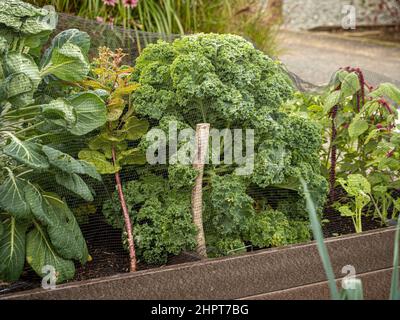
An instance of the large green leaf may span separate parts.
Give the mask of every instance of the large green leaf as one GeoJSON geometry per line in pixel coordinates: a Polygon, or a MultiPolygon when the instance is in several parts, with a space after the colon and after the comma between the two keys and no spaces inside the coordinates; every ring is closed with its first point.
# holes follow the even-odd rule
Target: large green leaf
{"type": "Polygon", "coordinates": [[[395,102],[396,104],[400,105],[400,89],[398,88],[394,85],[390,83],[383,83],[379,85],[379,87],[372,92],[371,91],[370,96],[377,98],[381,96],[385,96],[389,98],[395,102]]]}
{"type": "Polygon", "coordinates": [[[365,177],[360,174],[351,174],[347,176],[347,180],[343,179],[344,178],[339,178],[338,181],[348,194],[352,196],[356,197],[360,195],[360,193],[369,194],[371,193],[371,186],[369,182],[365,177]]]}
{"type": "Polygon", "coordinates": [[[28,3],[18,0],[0,1],[0,19],[1,23],[18,32],[24,34],[37,34],[54,30],[57,22],[55,11],[48,8],[38,8],[28,3]]]}
{"type": "Polygon", "coordinates": [[[148,131],[149,127],[149,123],[145,120],[141,120],[133,116],[129,118],[128,118],[121,131],[126,133],[126,138],[129,140],[136,140],[142,137],[148,131]]]}
{"type": "Polygon", "coordinates": [[[332,108],[340,102],[340,98],[341,94],[340,91],[334,91],[328,95],[325,100],[323,109],[325,114],[330,112],[332,108]]]}
{"type": "Polygon", "coordinates": [[[10,136],[11,142],[2,150],[5,154],[26,165],[34,169],[45,170],[49,168],[49,164],[45,156],[42,154],[40,145],[27,141],[22,141],[10,133],[6,133],[10,136]]]}
{"type": "Polygon", "coordinates": [[[5,85],[5,89],[8,93],[8,100],[12,103],[14,107],[24,107],[33,103],[34,103],[33,95],[42,79],[41,78],[38,67],[31,57],[25,54],[14,52],[10,52],[3,60],[3,68],[4,74],[7,78],[7,81],[5,85]]]}
{"type": "Polygon", "coordinates": [[[85,171],[80,162],[69,155],[58,150],[52,148],[48,146],[43,146],[42,149],[43,152],[47,157],[50,163],[50,164],[67,173],[85,174],[85,171]]]}
{"type": "Polygon", "coordinates": [[[117,172],[121,169],[119,166],[115,166],[111,163],[109,161],[103,153],[97,151],[89,150],[83,150],[79,152],[79,158],[90,163],[96,167],[97,171],[101,174],[112,174],[117,172]]]}
{"type": "Polygon", "coordinates": [[[100,181],[102,180],[101,176],[97,171],[95,166],[90,163],[83,160],[81,160],[79,161],[84,171],[84,173],[92,178],[97,180],[100,181]]]}
{"type": "Polygon", "coordinates": [[[32,45],[32,38],[36,42],[34,48],[38,46],[38,43],[41,36],[47,37],[56,27],[58,21],[57,17],[57,13],[55,12],[54,8],[51,10],[43,9],[40,10],[47,12],[45,16],[36,17],[32,17],[25,20],[22,26],[20,31],[28,35],[38,35],[35,37],[27,37],[30,41],[30,45],[32,45]]]}
{"type": "Polygon", "coordinates": [[[58,150],[52,148],[48,146],[43,146],[42,150],[43,150],[44,154],[48,157],[50,164],[67,173],[72,174],[72,173],[79,174],[85,174],[101,182],[101,177],[94,166],[89,163],[85,161],[77,160],[71,156],[58,150]]]}
{"type": "Polygon", "coordinates": [[[360,90],[360,84],[358,76],[356,73],[352,72],[352,73],[347,74],[345,78],[343,79],[340,92],[341,92],[341,97],[344,98],[350,97],[360,90]]]}
{"type": "Polygon", "coordinates": [[[21,273],[22,273],[25,261],[25,245],[27,225],[26,223],[20,223],[16,221],[16,219],[12,217],[1,223],[5,230],[0,237],[0,279],[7,281],[15,281],[19,279],[21,273]]]}
{"type": "Polygon", "coordinates": [[[7,99],[10,99],[9,100],[14,97],[25,93],[31,93],[31,100],[33,97],[33,92],[34,88],[31,79],[24,73],[17,73],[10,75],[5,81],[4,85],[4,89],[7,94],[7,99]]]}
{"type": "Polygon", "coordinates": [[[35,185],[30,182],[27,182],[24,188],[24,196],[29,207],[33,217],[39,220],[43,225],[49,225],[51,222],[50,218],[45,210],[44,205],[44,201],[42,193],[38,186],[35,185]]]}
{"type": "Polygon", "coordinates": [[[65,203],[57,195],[48,193],[40,193],[36,187],[31,185],[31,188],[26,190],[26,198],[31,206],[32,212],[36,219],[46,226],[47,232],[51,243],[58,255],[66,259],[72,259],[85,263],[88,258],[88,253],[87,246],[78,224],[73,214],[65,203]]]}
{"type": "Polygon", "coordinates": [[[42,114],[46,119],[48,121],[58,126],[60,126],[66,129],[70,129],[77,123],[77,118],[75,110],[73,106],[63,99],[59,98],[59,99],[51,101],[49,104],[42,106],[42,114]]]}
{"type": "Polygon", "coordinates": [[[34,88],[37,88],[39,84],[42,80],[38,67],[34,60],[29,55],[17,52],[9,52],[3,60],[3,67],[4,73],[8,76],[14,74],[19,74],[23,73],[30,79],[34,88]]]}
{"type": "Polygon", "coordinates": [[[90,69],[90,65],[87,58],[86,54],[82,51],[80,47],[72,43],[67,42],[60,47],[54,47],[51,53],[51,57],[49,62],[45,65],[41,71],[41,76],[43,77],[51,74],[62,80],[67,81],[74,82],[81,81],[88,73],[90,69]]]}
{"type": "Polygon", "coordinates": [[[37,224],[35,224],[35,228],[28,233],[26,239],[26,259],[29,264],[36,273],[41,276],[45,276],[42,271],[44,266],[53,266],[56,272],[57,284],[73,278],[75,273],[75,267],[73,261],[65,259],[58,255],[51,243],[49,238],[44,229],[37,224]]]}
{"type": "Polygon", "coordinates": [[[107,112],[105,102],[99,97],[95,93],[86,92],[75,96],[68,101],[74,108],[77,117],[77,121],[75,125],[69,130],[72,134],[80,136],[80,135],[84,135],[102,126],[106,123],[107,119],[107,112]]]}
{"type": "Polygon", "coordinates": [[[91,139],[88,144],[89,148],[94,151],[99,151],[103,153],[107,159],[112,159],[112,147],[114,146],[117,152],[124,151],[128,149],[128,145],[127,141],[123,141],[116,143],[114,141],[114,143],[108,140],[106,135],[103,133],[91,139]]]}
{"type": "Polygon", "coordinates": [[[122,165],[141,165],[146,163],[146,154],[141,150],[137,148],[133,148],[131,149],[119,152],[117,158],[119,164],[122,165]]]}
{"type": "Polygon", "coordinates": [[[53,194],[47,193],[43,195],[44,201],[44,205],[48,215],[50,216],[51,223],[48,225],[47,230],[52,243],[56,250],[63,258],[76,260],[82,263],[87,262],[89,255],[85,240],[74,215],[65,203],[60,198],[53,194]]]}
{"type": "Polygon", "coordinates": [[[10,213],[14,217],[18,219],[29,219],[31,214],[29,206],[25,198],[24,188],[26,187],[27,183],[26,181],[22,179],[15,176],[11,170],[8,170],[8,178],[4,181],[0,187],[0,207],[5,211],[10,213]]]}
{"type": "Polygon", "coordinates": [[[80,176],[74,173],[70,174],[71,173],[61,172],[61,171],[56,173],[55,178],[57,183],[62,186],[71,191],[85,200],[90,202],[94,201],[93,196],[91,191],[87,185],[80,176]]]}
{"type": "Polygon", "coordinates": [[[59,48],[63,46],[68,43],[73,44],[79,47],[84,55],[88,54],[90,47],[90,39],[89,35],[85,32],[80,31],[76,29],[69,29],[61,32],[53,38],[51,45],[44,54],[42,59],[41,66],[47,65],[50,61],[52,53],[55,48],[59,48]]]}
{"type": "Polygon", "coordinates": [[[350,138],[353,140],[357,139],[358,137],[368,130],[368,123],[366,120],[362,119],[358,116],[356,116],[353,120],[349,126],[348,131],[350,138]]]}

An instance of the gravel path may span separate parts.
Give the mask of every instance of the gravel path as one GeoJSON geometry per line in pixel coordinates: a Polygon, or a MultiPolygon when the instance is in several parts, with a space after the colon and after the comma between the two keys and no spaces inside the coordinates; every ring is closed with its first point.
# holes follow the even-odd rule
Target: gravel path
{"type": "Polygon", "coordinates": [[[282,51],[278,58],[286,65],[288,69],[296,74],[306,81],[318,85],[326,84],[329,80],[331,75],[340,67],[350,66],[355,67],[360,67],[365,73],[367,81],[374,85],[383,82],[392,82],[400,86],[400,45],[371,40],[359,39],[350,39],[346,37],[324,33],[281,31],[279,36],[282,51]]]}

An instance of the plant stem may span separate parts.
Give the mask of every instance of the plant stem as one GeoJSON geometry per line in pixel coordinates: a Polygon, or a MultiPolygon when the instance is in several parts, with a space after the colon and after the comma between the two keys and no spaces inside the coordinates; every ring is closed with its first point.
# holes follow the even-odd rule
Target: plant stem
{"type": "Polygon", "coordinates": [[[31,110],[33,110],[39,108],[40,108],[41,105],[35,105],[33,106],[25,107],[17,109],[13,109],[6,111],[8,112],[3,113],[2,117],[3,116],[7,116],[11,115],[15,113],[31,110]]]}
{"type": "Polygon", "coordinates": [[[331,118],[332,116],[332,121],[331,146],[331,151],[330,155],[331,165],[329,175],[330,192],[329,195],[330,205],[332,205],[335,201],[335,193],[336,173],[337,147],[335,143],[336,138],[337,134],[337,130],[335,122],[338,110],[338,106],[337,105],[333,107],[331,118]]]}
{"type": "Polygon", "coordinates": [[[23,129],[15,133],[17,134],[18,134],[18,135],[27,131],[32,130],[44,124],[45,122],[46,121],[42,121],[36,124],[23,129]]]}
{"type": "Polygon", "coordinates": [[[380,209],[379,208],[378,204],[377,203],[371,193],[370,195],[369,195],[374,206],[382,222],[384,222],[386,225],[386,221],[383,220],[385,220],[380,209]]]}
{"type": "MultiPolygon", "coordinates": [[[[124,195],[120,176],[119,172],[115,172],[115,179],[118,191],[119,198],[124,218],[125,228],[127,233],[129,250],[130,260],[130,272],[136,272],[136,255],[133,235],[131,219],[130,220],[129,212],[124,195]]],[[[112,155],[114,166],[116,165],[116,158],[117,160],[115,146],[112,146],[112,155]]]]}

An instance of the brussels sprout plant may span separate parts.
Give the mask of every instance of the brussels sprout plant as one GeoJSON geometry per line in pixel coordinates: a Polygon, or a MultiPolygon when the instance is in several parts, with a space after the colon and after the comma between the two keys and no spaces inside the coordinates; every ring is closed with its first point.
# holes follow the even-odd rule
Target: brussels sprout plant
{"type": "Polygon", "coordinates": [[[104,124],[106,120],[106,111],[104,101],[92,92],[74,93],[74,89],[67,82],[80,81],[90,71],[87,55],[91,41],[87,34],[76,30],[67,30],[57,35],[43,55],[39,55],[41,47],[55,27],[56,15],[51,8],[38,9],[21,1],[13,0],[0,3],[0,161],[2,165],[0,171],[0,279],[8,281],[18,280],[23,270],[26,261],[38,275],[42,275],[45,266],[52,266],[55,270],[56,281],[60,282],[73,278],[75,271],[74,260],[84,264],[89,258],[87,246],[74,216],[64,200],[47,186],[60,185],[87,201],[93,201],[93,194],[84,179],[101,179],[94,166],[85,161],[75,159],[57,148],[57,138],[61,135],[82,136],[104,124]],[[51,183],[42,183],[40,176],[50,179],[51,183]],[[56,90],[44,90],[50,84],[56,90]]]}

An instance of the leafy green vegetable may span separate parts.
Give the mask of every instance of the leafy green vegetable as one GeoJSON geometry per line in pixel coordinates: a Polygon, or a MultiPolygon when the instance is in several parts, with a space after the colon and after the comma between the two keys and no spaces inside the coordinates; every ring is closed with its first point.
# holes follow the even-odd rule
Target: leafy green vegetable
{"type": "MultiPolygon", "coordinates": [[[[192,217],[190,207],[190,188],[177,190],[172,187],[161,176],[149,175],[142,176],[140,180],[128,182],[123,189],[133,222],[135,241],[138,258],[150,264],[165,264],[169,254],[177,255],[184,250],[189,250],[194,248],[196,244],[195,237],[195,228],[192,222],[192,217]]],[[[106,202],[103,207],[103,213],[108,221],[113,227],[123,229],[124,227],[124,221],[119,213],[121,209],[118,199],[118,194],[114,193],[112,200],[106,202]]],[[[126,233],[123,238],[126,240],[126,233]]]]}
{"type": "MultiPolygon", "coordinates": [[[[206,165],[204,176],[204,226],[209,254],[216,256],[233,252],[242,252],[250,244],[265,247],[293,243],[310,239],[303,191],[297,178],[304,176],[309,183],[313,198],[319,206],[317,211],[321,212],[326,198],[327,184],[320,172],[319,152],[322,141],[319,127],[310,121],[296,115],[292,116],[281,110],[281,104],[293,96],[293,86],[290,79],[278,63],[254,48],[252,44],[240,37],[232,35],[200,34],[181,38],[171,43],[160,41],[147,47],[138,58],[131,78],[141,85],[131,94],[137,118],[150,120],[151,127],[163,130],[168,138],[168,127],[175,124],[179,129],[194,128],[199,123],[210,123],[212,129],[255,129],[254,170],[247,175],[239,175],[237,169],[243,167],[238,164],[223,163],[206,165]],[[292,212],[286,207],[285,211],[278,211],[290,197],[295,197],[298,210],[292,212]],[[289,190],[288,197],[268,198],[268,193],[272,190],[285,193],[289,190]],[[259,199],[258,194],[265,194],[265,199],[259,199]]],[[[163,177],[170,187],[181,188],[189,194],[196,175],[189,167],[170,160],[177,158],[177,154],[170,158],[167,166],[168,174],[163,177]]],[[[144,136],[138,144],[144,151],[150,145],[144,136]]]]}
{"type": "Polygon", "coordinates": [[[20,178],[16,177],[12,171],[8,169],[8,178],[4,181],[0,187],[0,207],[4,210],[8,212],[14,217],[25,220],[30,218],[30,209],[25,199],[25,195],[24,190],[27,184],[26,181],[20,178]]]}
{"type": "Polygon", "coordinates": [[[51,47],[41,61],[47,62],[42,69],[38,67],[42,45],[55,27],[56,17],[55,12],[49,9],[38,9],[19,0],[0,2],[0,185],[0,280],[16,281],[22,272],[26,260],[37,274],[41,276],[43,267],[49,265],[56,267],[57,283],[73,278],[75,270],[74,261],[78,261],[83,264],[88,260],[89,254],[85,241],[74,216],[64,201],[58,196],[47,191],[57,183],[87,201],[93,201],[93,192],[79,175],[85,175],[94,179],[102,180],[94,166],[85,161],[75,159],[69,154],[59,151],[54,143],[54,134],[82,136],[102,126],[106,121],[106,109],[104,101],[93,92],[82,92],[75,96],[70,95],[74,88],[57,80],[78,81],[87,75],[89,68],[87,55],[90,43],[87,34],[74,30],[61,32],[54,40],[51,47]],[[48,95],[42,89],[51,83],[58,89],[48,95]],[[50,183],[44,183],[40,176],[46,176],[50,183]]]}
{"type": "Polygon", "coordinates": [[[39,170],[44,170],[50,168],[46,158],[41,154],[41,149],[40,145],[27,141],[22,141],[10,133],[8,134],[11,138],[11,142],[2,150],[5,154],[26,165],[31,168],[39,170]]]}
{"type": "Polygon", "coordinates": [[[69,29],[60,33],[54,37],[49,48],[44,52],[41,63],[41,67],[48,65],[51,60],[53,51],[58,48],[62,48],[66,45],[73,45],[79,47],[81,51],[84,55],[88,55],[90,47],[90,38],[88,34],[80,31],[76,29],[69,29]]]}
{"type": "Polygon", "coordinates": [[[359,118],[361,117],[355,117],[354,119],[349,126],[348,131],[349,129],[349,135],[351,139],[356,139],[361,135],[368,130],[368,123],[366,120],[362,119],[359,118]]]}
{"type": "Polygon", "coordinates": [[[89,71],[89,63],[86,59],[80,48],[73,44],[67,43],[59,47],[54,48],[51,54],[51,58],[49,63],[45,65],[41,71],[41,77],[51,74],[62,80],[67,81],[78,81],[82,79],[89,71]]]}
{"type": "Polygon", "coordinates": [[[105,155],[97,151],[87,150],[83,150],[79,152],[79,158],[86,161],[92,165],[95,166],[96,170],[101,174],[112,174],[117,172],[121,169],[120,168],[119,166],[115,166],[108,161],[105,155]]]}
{"type": "Polygon", "coordinates": [[[1,223],[4,229],[3,234],[0,234],[0,279],[8,279],[11,281],[19,280],[18,279],[23,270],[25,259],[25,248],[27,224],[16,222],[15,218],[12,217],[1,223]]]}
{"type": "MultiPolygon", "coordinates": [[[[125,233],[130,256],[130,268],[132,272],[136,270],[136,262],[135,243],[131,229],[132,227],[131,218],[127,206],[121,181],[120,172],[123,166],[146,164],[145,153],[139,148],[128,148],[128,143],[139,140],[148,131],[149,125],[147,119],[138,119],[134,113],[132,101],[127,97],[138,88],[138,84],[131,81],[130,73],[133,69],[121,64],[126,55],[120,48],[114,52],[103,46],[99,51],[99,56],[94,60],[92,73],[91,77],[83,81],[82,85],[90,89],[97,90],[101,89],[106,97],[107,107],[104,122],[97,114],[93,114],[94,120],[89,118],[83,127],[90,127],[91,123],[100,125],[107,121],[107,125],[102,127],[101,132],[90,140],[88,144],[89,149],[81,150],[77,156],[93,165],[101,174],[114,174],[116,186],[119,194],[118,199],[122,213],[124,217],[125,233]]],[[[154,258],[147,257],[150,261],[154,258]]]]}
{"type": "MultiPolygon", "coordinates": [[[[290,98],[293,92],[290,80],[278,64],[258,51],[248,42],[238,36],[210,34],[184,37],[170,44],[161,41],[147,47],[137,61],[132,77],[141,85],[131,93],[137,119],[149,119],[152,127],[160,129],[167,133],[171,124],[181,129],[194,128],[197,123],[208,122],[215,129],[236,128],[255,129],[255,167],[253,172],[246,176],[236,175],[236,165],[209,165],[205,167],[204,220],[208,252],[212,257],[246,251],[248,245],[264,247],[294,243],[309,240],[311,236],[305,207],[304,192],[297,179],[304,175],[311,186],[312,195],[321,210],[326,198],[327,184],[319,171],[320,165],[318,155],[321,145],[320,128],[302,117],[289,115],[280,109],[281,103],[290,98]],[[271,192],[284,193],[287,197],[259,199],[260,192],[267,194],[271,192]]],[[[130,208],[130,216],[134,221],[135,242],[140,258],[148,262],[164,263],[169,253],[175,254],[192,247],[181,245],[177,251],[166,242],[168,237],[174,238],[176,244],[184,243],[184,235],[170,234],[166,239],[161,235],[167,228],[154,222],[158,213],[164,212],[164,216],[156,219],[172,226],[182,222],[167,209],[169,205],[177,212],[191,212],[190,195],[198,172],[189,166],[171,161],[176,158],[175,153],[166,167],[168,174],[156,177],[150,174],[151,167],[138,171],[139,182],[128,182],[123,190],[130,208]],[[182,197],[188,197],[183,203],[182,197]]],[[[104,173],[110,173],[117,169],[106,164],[112,156],[108,141],[112,141],[119,154],[128,152],[122,132],[106,132],[90,141],[88,150],[81,151],[80,158],[92,161],[104,173]]],[[[117,214],[119,207],[115,208],[118,197],[117,191],[113,200],[104,205],[103,212],[108,222],[114,226],[122,229],[125,221],[117,214]]],[[[122,114],[115,99],[109,120],[113,121],[122,114]]],[[[149,143],[143,136],[137,148],[145,151],[149,143]]],[[[92,89],[102,86],[88,81],[92,89]]],[[[187,228],[193,226],[189,218],[187,228]]],[[[174,233],[173,228],[169,226],[168,231],[174,233]]]]}
{"type": "Polygon", "coordinates": [[[400,143],[397,123],[399,115],[397,106],[400,101],[400,89],[389,83],[383,83],[374,89],[365,80],[364,74],[360,69],[347,67],[336,72],[327,91],[322,94],[307,94],[297,93],[294,98],[285,105],[284,109],[295,113],[318,122],[322,130],[323,146],[320,150],[325,176],[330,178],[330,191],[331,204],[339,200],[342,204],[340,210],[341,214],[354,217],[355,213],[351,205],[345,205],[348,201],[352,202],[354,195],[349,195],[338,199],[335,190],[338,182],[337,178],[346,180],[350,174],[360,174],[367,179],[371,187],[370,200],[365,207],[366,212],[373,212],[374,217],[379,218],[383,225],[387,224],[389,218],[396,219],[398,215],[397,202],[395,191],[399,188],[400,162],[400,155],[399,151],[400,143]]]}
{"type": "Polygon", "coordinates": [[[378,86],[378,88],[371,93],[370,96],[376,98],[383,96],[387,97],[397,104],[400,104],[400,89],[398,88],[394,85],[390,83],[383,83],[378,86]]]}
{"type": "Polygon", "coordinates": [[[42,272],[43,267],[49,265],[54,267],[56,271],[56,282],[61,283],[74,277],[75,271],[75,267],[73,262],[60,257],[52,246],[50,241],[44,230],[37,224],[35,224],[35,228],[27,234],[26,243],[26,260],[35,272],[39,275],[43,275],[42,272]]]}
{"type": "Polygon", "coordinates": [[[57,22],[57,16],[55,12],[51,7],[43,8],[38,8],[20,0],[9,0],[0,2],[0,37],[4,37],[9,43],[13,42],[18,45],[18,43],[27,46],[32,54],[36,56],[38,55],[41,47],[46,41],[50,33],[55,29],[57,22]]]}
{"type": "Polygon", "coordinates": [[[99,127],[103,126],[106,122],[106,108],[105,104],[102,99],[95,94],[89,92],[85,92],[72,97],[69,99],[69,103],[73,106],[75,111],[77,120],[74,126],[69,131],[74,135],[84,135],[94,130],[99,127]]]}
{"type": "Polygon", "coordinates": [[[362,232],[362,213],[363,209],[371,200],[370,193],[371,195],[371,188],[370,184],[366,178],[359,174],[350,174],[346,180],[339,178],[338,181],[345,190],[350,197],[354,197],[354,201],[352,201],[352,205],[351,209],[348,205],[341,205],[338,209],[342,216],[351,217],[353,221],[355,228],[356,232],[362,232]]]}

